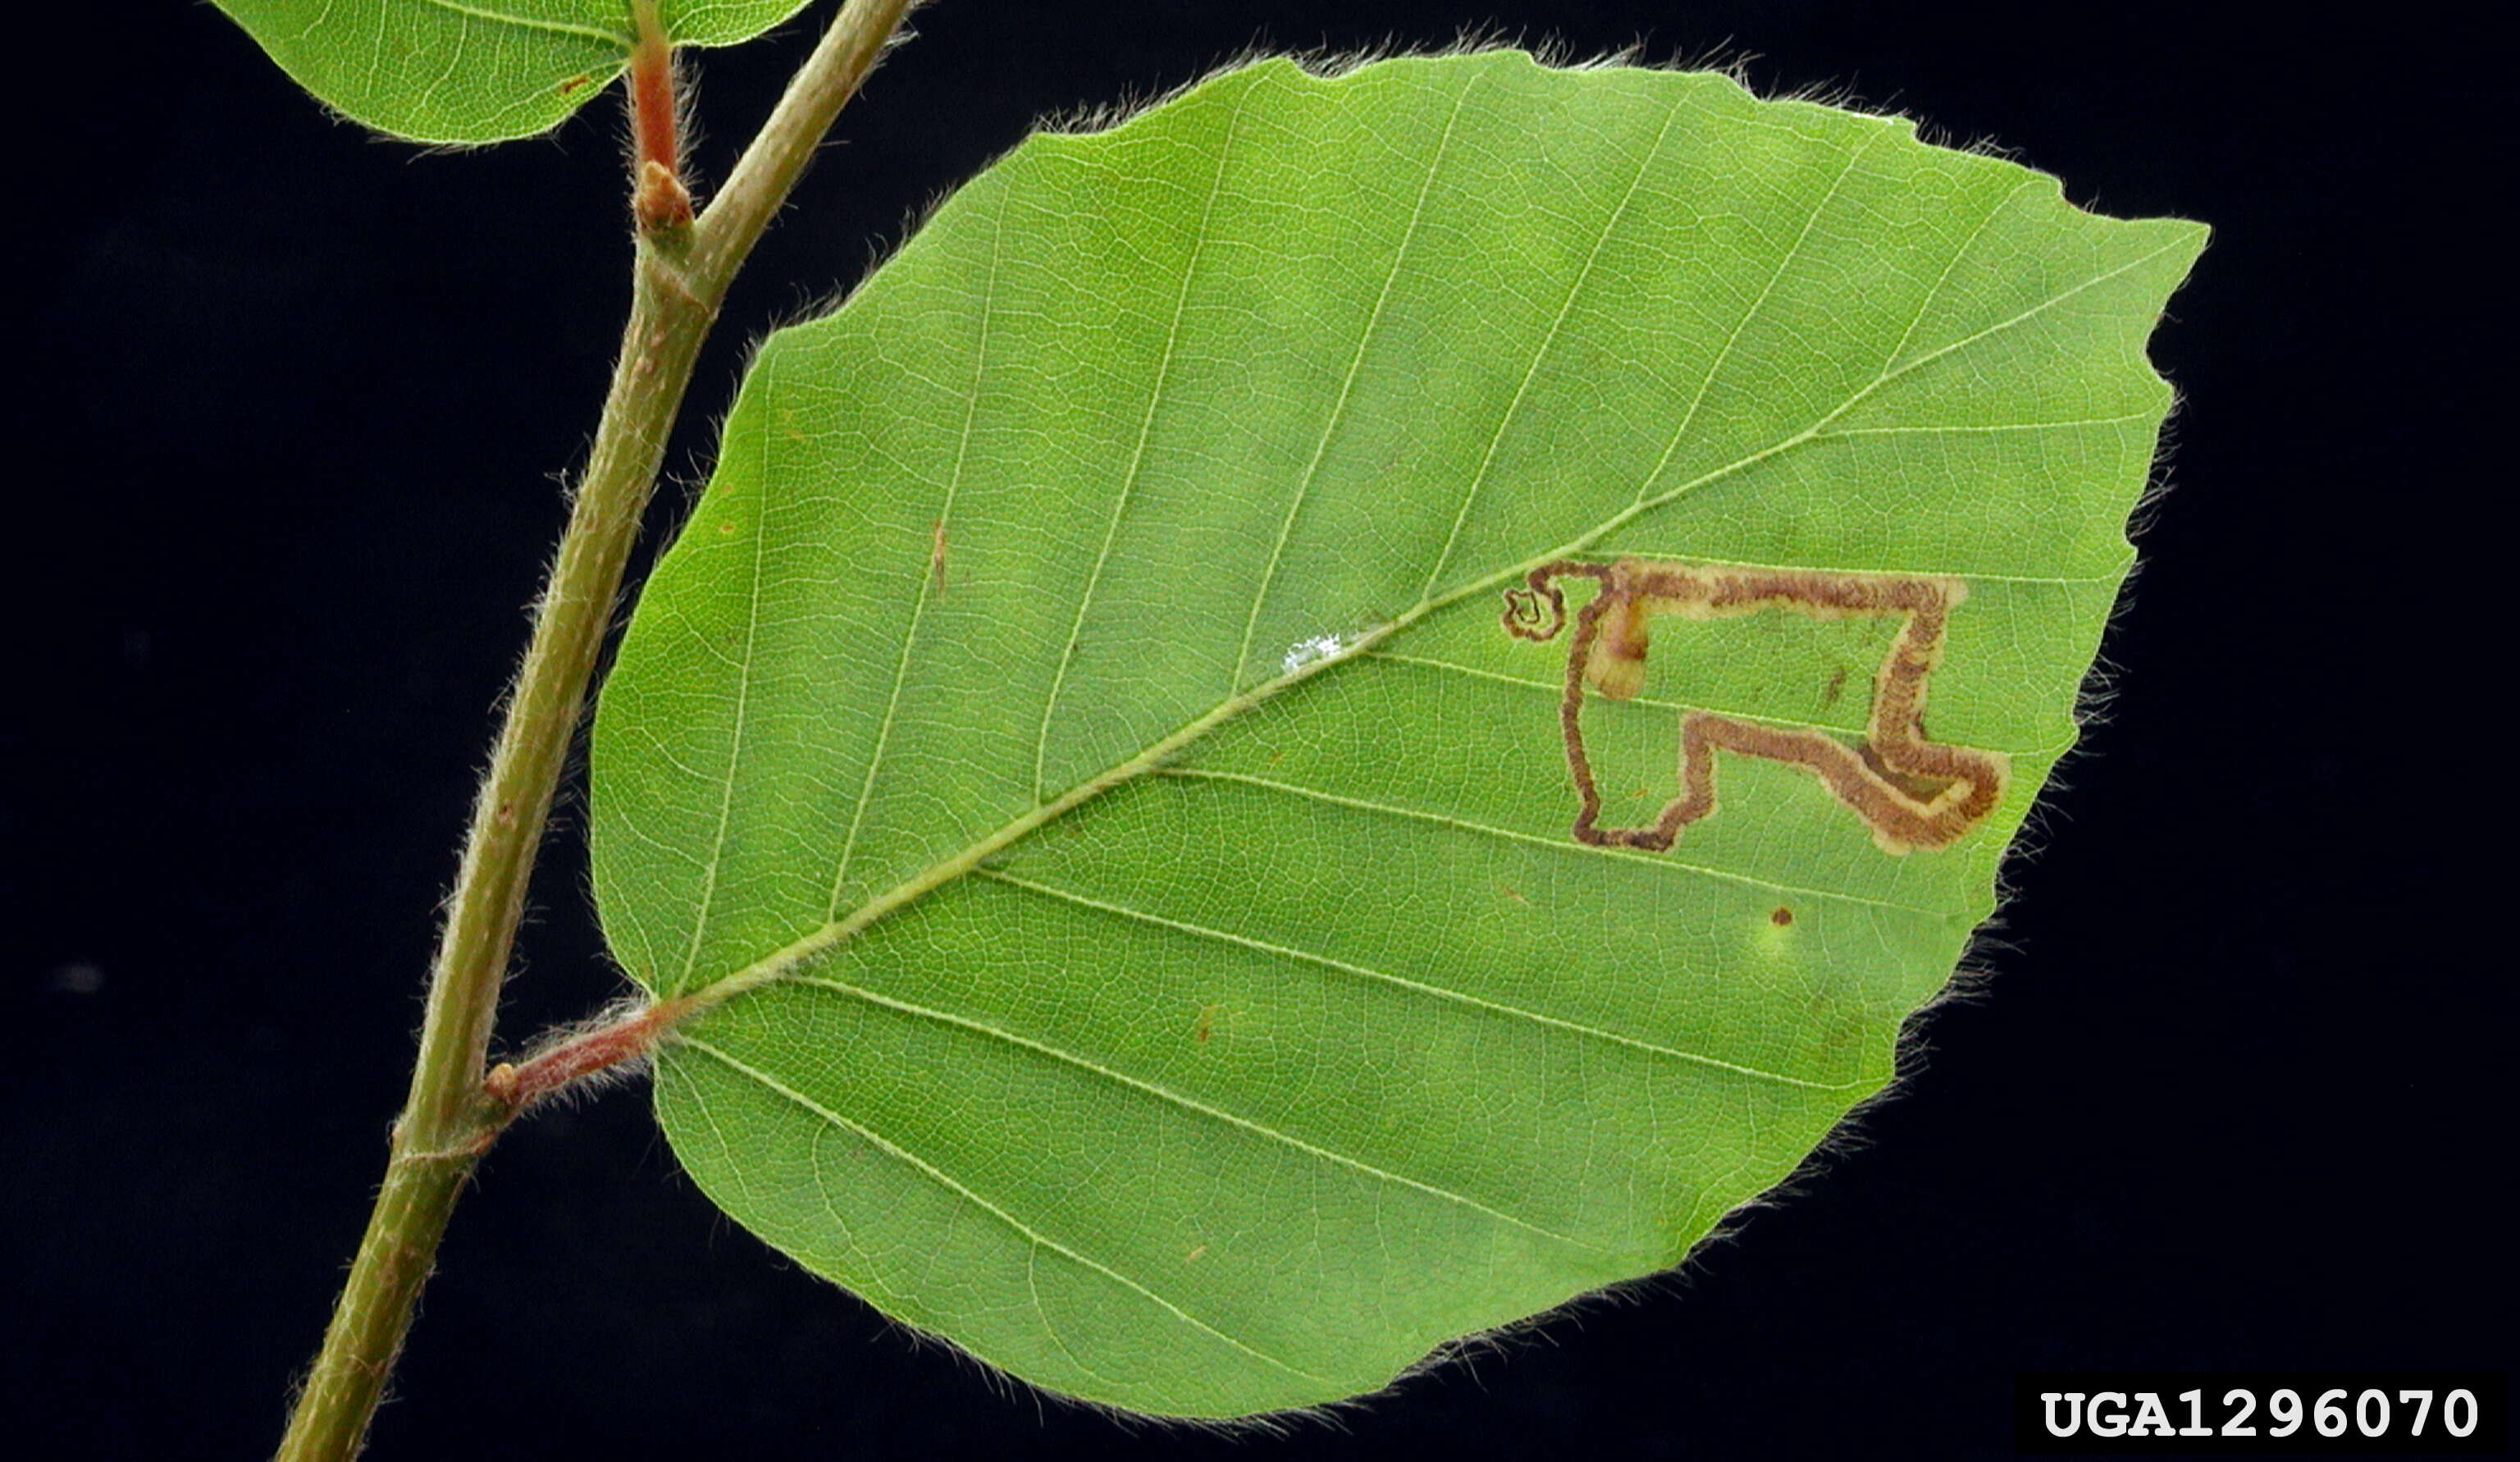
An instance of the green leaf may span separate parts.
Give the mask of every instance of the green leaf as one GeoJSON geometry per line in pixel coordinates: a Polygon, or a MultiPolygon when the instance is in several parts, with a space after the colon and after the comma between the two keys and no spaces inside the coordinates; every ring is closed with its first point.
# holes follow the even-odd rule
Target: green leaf
{"type": "Polygon", "coordinates": [[[676,1153],[727,1212],[812,1270],[1047,1390],[1148,1412],[1230,1417],[1375,1390],[1441,1344],[1674,1263],[1729,1210],[1778,1181],[1891,1074],[1901,1022],[1946,983],[2037,788],[2075,736],[2074,701],[2132,553],[2124,535],[2169,399],[2143,343],[2205,230],[2084,214],[2043,174],[1917,142],[1908,121],[1753,99],[1721,75],[1552,69],[1504,53],[1380,63],[1329,80],[1277,61],[1222,76],[1103,135],[1038,135],[953,199],[842,310],[768,342],[726,427],[721,466],[640,605],[599,713],[592,769],[597,894],[615,954],[648,990],[706,1003],[660,1053],[655,1102],[676,1153]],[[1635,700],[1588,694],[1576,718],[1610,826],[1644,826],[1681,792],[1682,722],[1795,748],[1853,781],[1845,799],[1792,759],[1721,753],[1716,805],[1664,851],[1582,843],[1562,706],[1575,632],[1525,640],[1545,598],[1506,595],[1554,559],[1570,612],[1637,609],[1653,639],[1635,700]],[[1908,620],[1820,601],[1901,581],[1953,597],[1923,728],[1930,743],[2009,759],[1999,802],[1927,839],[1875,834],[1855,748],[1921,729],[1871,723],[1908,620]],[[1766,610],[1710,617],[1688,595],[1767,566],[1802,571],[1766,610]]]}
{"type": "MultiPolygon", "coordinates": [[[[624,68],[632,35],[628,0],[215,0],[290,76],[330,107],[367,126],[414,141],[484,144],[547,131],[601,92],[624,68]]],[[[801,9],[806,0],[659,0],[659,14],[668,36],[676,45],[731,45],[752,38],[801,9]]]]}

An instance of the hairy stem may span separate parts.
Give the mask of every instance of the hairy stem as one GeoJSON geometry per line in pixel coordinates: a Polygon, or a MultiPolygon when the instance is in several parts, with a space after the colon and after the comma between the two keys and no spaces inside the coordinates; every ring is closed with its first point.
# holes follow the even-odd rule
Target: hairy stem
{"type": "MultiPolygon", "coordinates": [[[[369,1224],[277,1456],[289,1462],[352,1458],[360,1448],[453,1208],[478,1158],[522,1104],[484,1089],[484,1068],[498,997],[534,858],[645,507],[696,361],[728,286],[842,106],[854,93],[898,26],[910,0],[848,0],[744,156],[724,193],[698,219],[658,204],[657,152],[648,140],[671,135],[670,68],[652,26],[634,56],[634,211],[641,222],[630,313],[601,421],[477,800],[435,960],[411,1085],[369,1224]]],[[[671,1016],[662,1012],[636,1028],[650,1038],[671,1016]]]]}

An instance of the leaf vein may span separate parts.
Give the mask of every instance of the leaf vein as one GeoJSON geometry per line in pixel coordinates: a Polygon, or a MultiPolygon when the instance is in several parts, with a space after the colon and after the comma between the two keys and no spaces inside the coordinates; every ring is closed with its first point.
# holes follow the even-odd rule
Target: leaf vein
{"type": "MultiPolygon", "coordinates": [[[[689,985],[711,919],[731,825],[740,765],[745,744],[756,638],[759,627],[763,563],[768,535],[767,495],[757,504],[750,535],[752,549],[746,610],[745,639],[737,673],[734,718],[728,746],[727,765],[720,797],[721,805],[702,883],[698,914],[694,921],[681,982],[689,985]]],[[[773,433],[760,433],[759,481],[768,482],[773,433]]]]}
{"type": "Polygon", "coordinates": [[[1465,490],[1443,547],[1420,591],[1421,601],[1428,596],[1448,566],[1471,509],[1496,459],[1497,450],[1514,421],[1543,363],[1547,360],[1570,312],[1589,282],[1600,254],[1626,215],[1679,115],[1678,108],[1667,110],[1660,129],[1641,160],[1636,172],[1597,237],[1542,339],[1486,445],[1480,463],[1465,490]]]}
{"type": "Polygon", "coordinates": [[[1439,174],[1463,106],[1482,76],[1474,71],[1456,97],[1387,271],[1353,352],[1328,422],[1298,481],[1252,602],[1228,692],[1239,690],[1260,617],[1267,602],[1295,522],[1344,417],[1353,389],[1370,345],[1379,329],[1387,302],[1415,242],[1433,182],[1439,174]]]}
{"type": "MultiPolygon", "coordinates": [[[[835,918],[854,849],[878,775],[885,758],[920,630],[938,570],[933,567],[920,578],[909,625],[904,633],[884,712],[854,807],[826,906],[826,922],[835,918]]],[[[956,496],[962,484],[988,359],[992,316],[998,290],[1006,203],[1012,190],[1000,188],[1000,206],[993,228],[988,277],[981,296],[977,344],[954,462],[946,483],[935,530],[940,536],[950,531],[956,496]]]]}
{"type": "Polygon", "coordinates": [[[1669,1046],[1345,961],[1293,946],[1276,943],[1102,899],[995,869],[975,869],[975,875],[1038,894],[1188,935],[1314,965],[1428,996],[1661,1057],[1755,1079],[1813,1090],[1839,1091],[1858,1088],[1864,1082],[1826,1083],[1780,1074],[1669,1046]]]}
{"type": "Polygon", "coordinates": [[[1642,503],[1685,440],[1702,403],[1721,375],[1742,336],[1763,311],[1776,287],[1791,267],[1811,234],[1872,143],[1891,131],[1895,124],[1885,120],[1848,153],[1846,161],[1813,208],[1795,238],[1716,353],[1659,460],[1640,484],[1636,500],[1642,503]]]}
{"type": "Polygon", "coordinates": [[[2032,433],[2125,425],[2130,423],[2155,420],[2158,413],[2147,410],[2111,417],[2037,422],[1967,425],[1963,424],[1929,426],[1893,426],[1836,429],[1814,434],[1812,440],[1861,436],[2032,433]]]}
{"type": "Polygon", "coordinates": [[[2127,273],[2179,247],[2184,241],[2176,241],[2060,292],[2017,314],[1888,371],[1800,431],[1648,499],[1643,498],[1561,547],[1445,595],[1434,607],[1505,582],[1548,560],[1582,552],[1620,527],[1689,493],[1807,443],[1881,388],[1920,367],[2021,324],[2074,297],[2127,273]]]}
{"type": "Polygon", "coordinates": [[[1156,375],[1095,564],[1085,585],[1045,706],[1035,748],[1034,800],[1037,805],[1047,801],[1047,754],[1051,730],[1069,671],[1080,645],[1085,624],[1122,521],[1138,481],[1175,362],[1183,319],[1204,251],[1216,200],[1220,196],[1244,104],[1238,98],[1218,151],[1217,161],[1175,299],[1156,375]]]}
{"type": "Polygon", "coordinates": [[[627,48],[631,39],[626,32],[608,30],[604,27],[537,18],[522,17],[454,0],[424,0],[427,4],[467,18],[522,28],[595,39],[627,48]]]}
{"type": "MultiPolygon", "coordinates": [[[[1237,1127],[1331,1164],[1418,1191],[1572,1247],[1594,1249],[1598,1247],[1521,1218],[1461,1193],[1382,1167],[1353,1156],[1318,1145],[1265,1123],[1200,1101],[1153,1081],[1135,1076],[1070,1051],[976,1020],[891,997],[825,976],[798,975],[788,982],[822,988],[890,1011],[954,1027],[1046,1057],[1187,1111],[1237,1127]]],[[[976,871],[981,877],[1021,887],[1018,881],[985,868],[976,871]]]]}
{"type": "Polygon", "coordinates": [[[1895,365],[1958,268],[1994,221],[2022,192],[2036,184],[2038,178],[2034,175],[2020,180],[1999,198],[1957,248],[1922,297],[1897,342],[1884,359],[1883,370],[1895,365]]]}
{"type": "Polygon", "coordinates": [[[1777,892],[1861,904],[1943,923],[1949,915],[1836,891],[1797,886],[1657,854],[1645,854],[1512,830],[1442,813],[1385,803],[1240,773],[1196,768],[1159,767],[1153,773],[1164,778],[1229,782],[1373,813],[1427,822],[1477,835],[1530,844],[1568,853],[1735,883],[1777,892]]]}
{"type": "Polygon", "coordinates": [[[1007,1225],[1038,1249],[1046,1249],[1098,1273],[1157,1305],[1183,1323],[1266,1363],[1318,1384],[1331,1384],[1326,1379],[1268,1353],[1199,1318],[1139,1281],[1047,1236],[925,1160],[863,1124],[843,1117],[771,1075],[686,1032],[678,1031],[669,1037],[674,1044],[700,1052],[831,1125],[848,1130],[1007,1225]]]}

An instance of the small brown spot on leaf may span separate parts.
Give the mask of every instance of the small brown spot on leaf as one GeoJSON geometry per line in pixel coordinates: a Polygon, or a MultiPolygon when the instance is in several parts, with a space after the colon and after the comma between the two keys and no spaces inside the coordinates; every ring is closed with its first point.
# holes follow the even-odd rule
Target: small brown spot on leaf
{"type": "Polygon", "coordinates": [[[1510,886],[1499,885],[1505,895],[1516,903],[1528,906],[1529,900],[1517,891],[1510,886]]]}
{"type": "Polygon", "coordinates": [[[1833,705],[1840,699],[1849,675],[1848,667],[1841,665],[1834,672],[1827,683],[1822,698],[1823,705],[1833,705]]]}
{"type": "Polygon", "coordinates": [[[737,530],[737,524],[731,522],[721,522],[717,526],[717,531],[722,535],[733,535],[737,530]]]}
{"type": "Polygon", "coordinates": [[[1778,927],[1789,927],[1794,921],[1794,916],[1789,907],[1779,906],[1773,910],[1769,917],[1772,924],[1778,927]]]}
{"type": "Polygon", "coordinates": [[[594,79],[591,73],[582,72],[562,81],[557,89],[562,96],[570,96],[592,84],[594,79]]]}
{"type": "Polygon", "coordinates": [[[1190,1250],[1185,1256],[1185,1262],[1194,1261],[1201,1257],[1207,1249],[1206,1245],[1200,1244],[1190,1250]]]}

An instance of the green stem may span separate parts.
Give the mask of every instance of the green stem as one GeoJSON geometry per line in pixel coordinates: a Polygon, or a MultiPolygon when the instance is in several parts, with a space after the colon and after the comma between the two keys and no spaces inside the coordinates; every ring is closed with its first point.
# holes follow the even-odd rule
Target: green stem
{"type": "Polygon", "coordinates": [[[719,199],[694,223],[652,219],[638,245],[630,314],[601,420],[473,813],[433,969],[412,1081],[368,1227],[277,1456],[285,1462],[347,1459],[359,1451],[453,1208],[475,1164],[518,1107],[483,1091],[484,1067],[498,1000],[530,872],[631,549],[697,358],[729,285],[840,109],[855,92],[899,25],[910,0],[848,0],[742,159],[719,199]]]}

